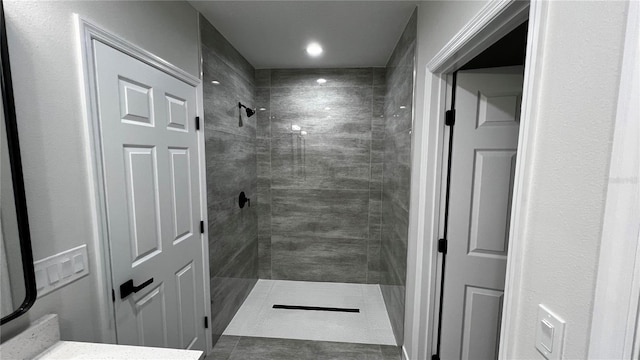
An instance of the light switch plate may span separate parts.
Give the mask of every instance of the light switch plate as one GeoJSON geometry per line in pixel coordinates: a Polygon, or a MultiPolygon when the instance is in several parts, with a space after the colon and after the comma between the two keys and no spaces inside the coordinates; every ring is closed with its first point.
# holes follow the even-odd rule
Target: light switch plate
{"type": "Polygon", "coordinates": [[[38,298],[68,284],[89,274],[88,263],[88,259],[86,245],[82,245],[34,262],[34,268],[36,275],[37,294],[38,298]]]}
{"type": "Polygon", "coordinates": [[[565,321],[555,314],[542,304],[539,304],[538,316],[536,326],[536,340],[535,347],[547,360],[560,360],[562,357],[562,351],[564,339],[565,321]]]}

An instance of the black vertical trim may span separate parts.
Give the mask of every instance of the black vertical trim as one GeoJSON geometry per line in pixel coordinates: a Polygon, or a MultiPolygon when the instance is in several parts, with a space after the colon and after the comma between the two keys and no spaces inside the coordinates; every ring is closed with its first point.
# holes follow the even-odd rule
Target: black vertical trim
{"type": "Polygon", "coordinates": [[[204,319],[204,326],[206,330],[207,328],[208,330],[209,326],[208,316],[205,316],[204,319]]]}
{"type": "Polygon", "coordinates": [[[112,290],[112,302],[115,302],[116,300],[115,290],[113,288],[112,290]]]}
{"type": "Polygon", "coordinates": [[[200,130],[200,118],[201,117],[197,116],[195,118],[195,126],[196,130],[200,130]]]}
{"type": "Polygon", "coordinates": [[[205,230],[204,221],[200,221],[200,230],[201,234],[204,234],[205,230]]]}
{"type": "Polygon", "coordinates": [[[455,119],[455,101],[456,93],[457,71],[453,73],[452,85],[451,110],[446,112],[445,122],[449,129],[449,142],[448,151],[447,172],[445,196],[444,222],[443,239],[439,240],[438,249],[442,254],[441,278],[440,285],[439,308],[437,333],[436,354],[432,355],[432,360],[439,360],[441,351],[441,343],[443,312],[444,288],[446,263],[446,256],[448,244],[449,207],[450,203],[450,193],[451,173],[454,129],[455,119]]]}
{"type": "Polygon", "coordinates": [[[16,214],[25,289],[25,299],[14,312],[0,319],[0,326],[20,316],[28,311],[36,301],[37,291],[33,263],[32,247],[29,228],[28,215],[21,159],[13,90],[5,18],[2,0],[0,3],[0,55],[1,59],[0,76],[0,81],[5,124],[7,136],[7,145],[9,156],[16,214]]]}

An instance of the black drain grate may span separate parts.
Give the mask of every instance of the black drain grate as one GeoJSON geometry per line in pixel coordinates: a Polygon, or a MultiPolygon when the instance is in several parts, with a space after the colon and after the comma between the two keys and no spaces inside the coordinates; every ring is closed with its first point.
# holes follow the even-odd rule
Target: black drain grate
{"type": "Polygon", "coordinates": [[[301,310],[322,311],[343,312],[354,313],[358,313],[361,311],[356,308],[342,308],[328,307],[306,306],[284,305],[275,304],[273,307],[275,309],[301,310]]]}

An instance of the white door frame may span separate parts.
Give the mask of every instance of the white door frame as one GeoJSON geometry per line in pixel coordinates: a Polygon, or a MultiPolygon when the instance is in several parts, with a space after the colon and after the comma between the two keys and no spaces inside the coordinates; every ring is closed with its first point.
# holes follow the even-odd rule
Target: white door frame
{"type": "Polygon", "coordinates": [[[638,154],[640,138],[637,115],[640,100],[640,91],[637,85],[640,78],[640,72],[637,68],[640,57],[640,2],[630,1],[629,6],[615,128],[613,142],[609,179],[603,223],[599,262],[594,301],[589,349],[589,358],[598,359],[611,358],[638,359],[640,355],[640,217],[640,188],[638,166],[638,154]]]}
{"type": "MultiPolygon", "coordinates": [[[[77,52],[81,62],[82,99],[85,122],[86,150],[89,172],[92,209],[93,229],[91,258],[96,264],[96,287],[100,320],[101,324],[100,331],[102,341],[108,343],[116,343],[115,311],[111,296],[113,287],[107,221],[106,215],[105,188],[103,173],[103,161],[97,101],[93,40],[99,41],[196,88],[196,110],[197,116],[203,117],[203,94],[202,83],[200,79],[136,45],[74,14],[79,47],[77,52]]],[[[200,206],[202,219],[207,225],[206,176],[204,153],[204,130],[197,132],[198,139],[200,194],[200,206]]],[[[208,227],[201,236],[202,245],[205,315],[211,319],[210,308],[208,241],[208,227]]],[[[213,347],[211,339],[211,328],[205,329],[206,345],[205,353],[209,353],[213,347]]]]}
{"type": "Polygon", "coordinates": [[[522,104],[510,226],[506,280],[500,343],[499,358],[506,359],[506,344],[512,343],[511,314],[517,301],[523,254],[523,248],[520,241],[526,225],[526,218],[522,209],[526,209],[531,184],[527,181],[531,177],[529,165],[533,155],[532,148],[536,134],[535,105],[540,87],[539,73],[543,55],[542,51],[547,18],[548,1],[540,0],[523,1],[507,0],[492,0],[481,9],[433,58],[427,65],[428,70],[426,88],[425,124],[422,128],[422,133],[415,135],[422,137],[427,144],[423,154],[414,149],[414,156],[420,156],[413,163],[426,172],[417,184],[418,194],[426,195],[419,199],[418,212],[429,216],[417,219],[417,229],[409,229],[423,245],[418,246],[416,268],[423,275],[416,276],[416,303],[419,309],[406,309],[421,315],[417,327],[417,339],[419,343],[424,342],[424,346],[419,344],[417,349],[419,358],[429,358],[434,353],[433,342],[437,324],[439,285],[438,279],[440,263],[437,251],[437,243],[442,234],[441,200],[444,188],[442,178],[446,163],[444,159],[446,142],[444,116],[448,106],[445,100],[450,89],[447,79],[450,74],[482,52],[528,18],[528,31],[522,104]],[[428,168],[436,170],[429,174],[428,168]]]}

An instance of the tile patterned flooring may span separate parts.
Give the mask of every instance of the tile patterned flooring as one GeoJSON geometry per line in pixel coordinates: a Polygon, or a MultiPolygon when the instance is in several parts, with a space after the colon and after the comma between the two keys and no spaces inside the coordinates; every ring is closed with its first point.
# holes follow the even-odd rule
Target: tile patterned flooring
{"type": "MultiPolygon", "coordinates": [[[[352,343],[344,345],[349,350],[347,345],[364,344],[372,344],[374,349],[379,345],[389,345],[395,348],[395,340],[380,289],[378,285],[272,280],[259,280],[252,291],[223,334],[227,336],[311,340],[322,342],[331,342],[352,343]],[[360,313],[275,309],[271,308],[274,304],[347,308],[360,308],[360,313]]],[[[270,340],[277,347],[280,343],[270,340]]]]}
{"type": "Polygon", "coordinates": [[[251,337],[228,336],[222,335],[212,352],[205,360],[309,360],[313,359],[320,360],[402,360],[400,347],[383,345],[362,344],[286,339],[282,339],[251,337]]]}

